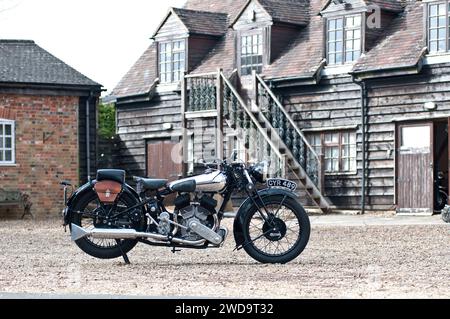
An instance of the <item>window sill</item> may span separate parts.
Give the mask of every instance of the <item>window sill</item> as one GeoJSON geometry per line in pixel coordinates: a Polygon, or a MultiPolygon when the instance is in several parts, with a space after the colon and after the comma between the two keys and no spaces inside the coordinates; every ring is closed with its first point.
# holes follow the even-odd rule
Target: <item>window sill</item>
{"type": "Polygon", "coordinates": [[[0,167],[16,167],[19,165],[12,163],[0,163],[0,167]]]}
{"type": "Polygon", "coordinates": [[[352,172],[343,172],[329,173],[325,173],[325,176],[354,176],[358,174],[358,172],[356,171],[352,172]]]}
{"type": "Polygon", "coordinates": [[[173,83],[168,83],[158,84],[156,91],[158,93],[163,93],[179,91],[181,90],[181,82],[175,82],[173,83]]]}
{"type": "Polygon", "coordinates": [[[339,75],[345,74],[349,74],[352,70],[354,65],[354,63],[346,63],[348,64],[336,65],[329,65],[325,67],[322,71],[322,76],[339,75]]]}
{"type": "Polygon", "coordinates": [[[429,65],[446,63],[450,63],[450,52],[443,52],[441,53],[431,53],[425,56],[424,61],[424,65],[429,65]]]}

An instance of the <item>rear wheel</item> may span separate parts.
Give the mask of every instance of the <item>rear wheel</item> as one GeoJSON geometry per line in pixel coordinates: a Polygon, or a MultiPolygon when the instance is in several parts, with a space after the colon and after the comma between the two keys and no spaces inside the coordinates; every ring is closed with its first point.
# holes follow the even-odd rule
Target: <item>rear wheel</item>
{"type": "MultiPolygon", "coordinates": [[[[130,207],[136,205],[136,199],[126,193],[122,193],[115,208],[111,206],[102,206],[95,192],[90,192],[83,195],[76,204],[74,208],[75,212],[83,212],[73,214],[71,223],[83,228],[118,228],[117,223],[124,225],[129,225],[126,227],[138,229],[139,225],[130,220],[127,214],[121,215],[121,219],[116,221],[115,226],[105,224],[105,215],[108,214],[107,210],[113,209],[112,214],[115,214],[125,210],[130,207]]],[[[133,249],[137,245],[137,240],[125,240],[117,241],[114,239],[95,239],[90,237],[86,237],[75,241],[79,248],[91,256],[101,259],[114,259],[122,256],[122,252],[127,253],[133,249]]]]}
{"type": "MultiPolygon", "coordinates": [[[[245,240],[244,249],[250,256],[261,263],[284,264],[290,262],[301,254],[305,248],[310,238],[310,223],[309,218],[302,206],[294,199],[289,197],[287,198],[281,195],[274,195],[263,199],[269,214],[268,220],[263,219],[255,206],[252,206],[245,214],[243,221],[243,232],[245,240]]],[[[260,210],[265,214],[265,209],[260,210]]]]}

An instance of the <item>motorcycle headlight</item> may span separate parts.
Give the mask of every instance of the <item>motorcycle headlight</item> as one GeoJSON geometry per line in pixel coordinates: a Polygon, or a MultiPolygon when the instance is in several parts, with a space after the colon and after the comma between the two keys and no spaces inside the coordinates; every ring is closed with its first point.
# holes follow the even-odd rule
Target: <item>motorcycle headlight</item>
{"type": "Polygon", "coordinates": [[[268,171],[268,162],[264,161],[257,164],[252,168],[252,175],[258,183],[265,183],[267,179],[268,171]]]}

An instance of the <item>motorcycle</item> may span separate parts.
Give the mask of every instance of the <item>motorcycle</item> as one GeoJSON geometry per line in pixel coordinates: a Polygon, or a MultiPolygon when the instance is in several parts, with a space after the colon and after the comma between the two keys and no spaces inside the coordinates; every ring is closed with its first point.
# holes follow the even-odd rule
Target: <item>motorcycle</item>
{"type": "Polygon", "coordinates": [[[448,190],[445,181],[445,173],[441,171],[438,171],[435,175],[434,185],[435,203],[435,211],[440,212],[444,209],[448,202],[448,190]]]}
{"type": "MultiPolygon", "coordinates": [[[[125,262],[130,263],[127,255],[138,243],[171,248],[174,253],[180,249],[205,249],[222,247],[227,237],[228,229],[220,224],[235,192],[244,192],[247,198],[240,207],[234,220],[233,231],[237,250],[244,250],[253,258],[260,263],[284,264],[293,260],[301,254],[307,245],[310,237],[310,221],[295,192],[298,184],[284,179],[267,179],[267,163],[263,162],[249,166],[237,161],[235,152],[230,163],[226,160],[206,165],[204,174],[170,182],[164,179],[153,179],[134,177],[136,190],[125,182],[125,172],[121,170],[98,170],[96,179],[86,184],[74,192],[70,197],[63,212],[64,226],[70,226],[72,239],[82,251],[96,258],[105,259],[124,258],[125,262]],[[165,207],[165,199],[175,193],[173,212],[165,207]],[[261,189],[256,188],[257,183],[267,185],[261,189]]],[[[64,182],[65,194],[71,183],[64,182]]]]}

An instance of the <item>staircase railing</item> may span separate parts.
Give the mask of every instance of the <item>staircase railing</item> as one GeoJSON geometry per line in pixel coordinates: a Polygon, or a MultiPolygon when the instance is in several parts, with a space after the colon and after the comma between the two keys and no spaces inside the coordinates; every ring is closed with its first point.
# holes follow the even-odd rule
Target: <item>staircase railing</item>
{"type": "Polygon", "coordinates": [[[220,76],[223,82],[223,114],[229,125],[231,127],[237,131],[238,139],[243,142],[248,157],[246,161],[253,162],[265,160],[270,161],[269,171],[269,175],[273,177],[275,176],[282,177],[286,176],[286,156],[279,151],[279,146],[274,143],[269,136],[267,130],[263,128],[229,79],[221,71],[220,76]]]}
{"type": "Polygon", "coordinates": [[[289,149],[296,160],[319,190],[323,191],[323,180],[324,176],[323,165],[323,156],[318,154],[310,144],[307,139],[274,93],[265,82],[258,74],[254,73],[257,102],[259,109],[268,121],[276,130],[281,139],[289,149]]]}

